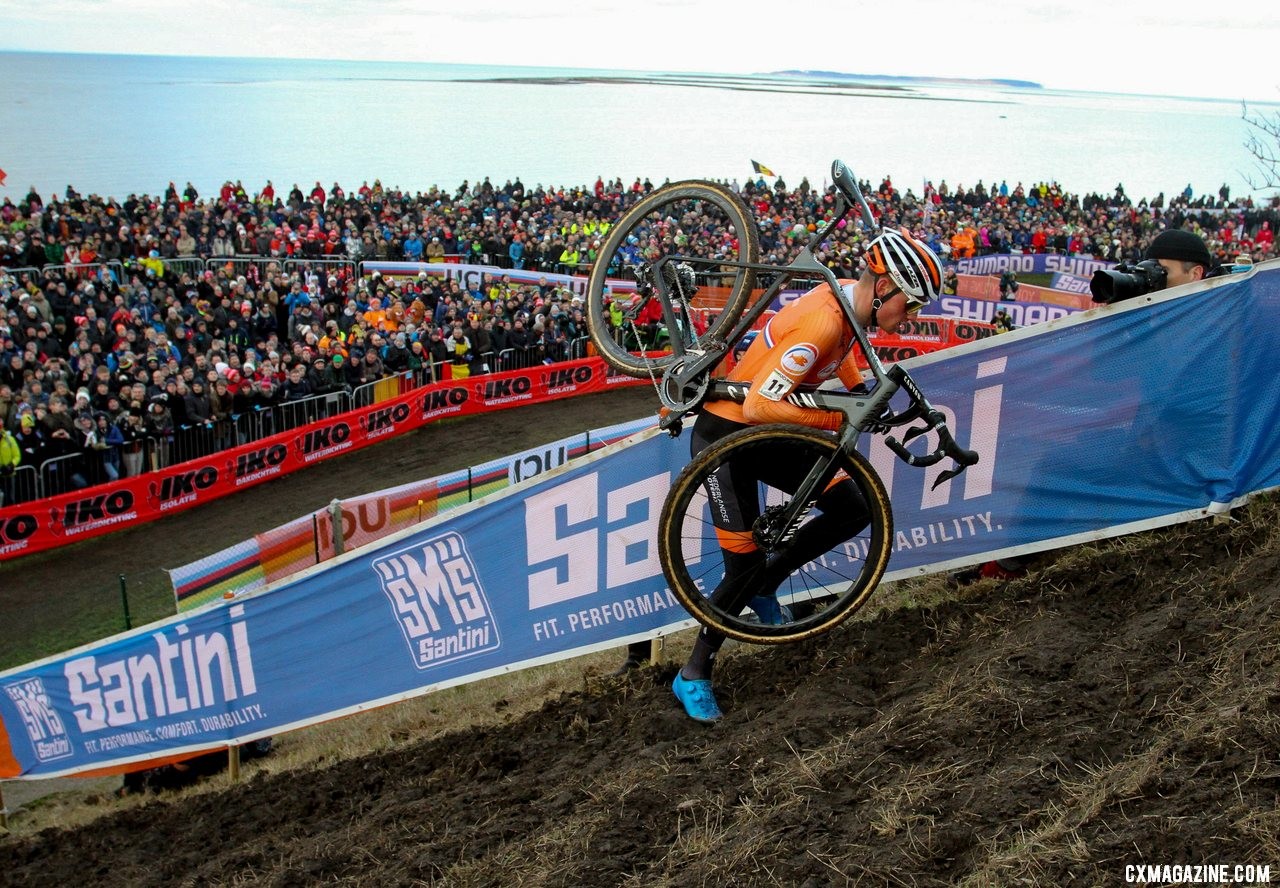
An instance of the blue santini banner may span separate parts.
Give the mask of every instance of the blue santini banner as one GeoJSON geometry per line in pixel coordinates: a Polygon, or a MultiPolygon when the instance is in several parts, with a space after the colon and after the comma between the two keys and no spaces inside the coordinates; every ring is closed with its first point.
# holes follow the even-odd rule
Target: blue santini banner
{"type": "MultiPolygon", "coordinates": [[[[676,440],[652,430],[302,574],[288,583],[0,674],[0,777],[47,777],[228,745],[459,684],[692,625],[663,584],[654,541],[663,497],[687,458],[688,434],[676,440]]],[[[1273,381],[1280,347],[1280,262],[1254,270],[1054,321],[912,360],[912,374],[982,460],[960,477],[930,490],[939,470],[908,468],[873,438],[869,454],[893,499],[896,543],[889,578],[923,574],[1003,554],[1027,552],[1189,520],[1227,509],[1251,493],[1280,486],[1280,386],[1273,381]]]]}

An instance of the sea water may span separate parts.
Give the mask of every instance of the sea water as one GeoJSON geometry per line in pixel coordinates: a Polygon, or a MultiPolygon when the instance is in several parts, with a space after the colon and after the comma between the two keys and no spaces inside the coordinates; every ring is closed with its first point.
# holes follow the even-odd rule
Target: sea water
{"type": "Polygon", "coordinates": [[[33,184],[47,197],[70,184],[86,195],[159,194],[170,180],[211,195],[224,180],[241,180],[252,194],[270,178],[279,193],[339,182],[350,191],[366,180],[417,190],[436,185],[454,190],[463,180],[571,186],[607,179],[747,178],[756,159],[794,186],[805,176],[816,186],[827,181],[832,158],[841,158],[866,180],[890,176],[899,187],[920,190],[926,179],[955,185],[1057,181],[1070,191],[1112,193],[1119,182],[1134,198],[1179,192],[1189,183],[1197,194],[1228,185],[1234,195],[1247,194],[1252,166],[1240,101],[1053,91],[1005,84],[912,82],[834,83],[822,76],[684,76],[611,71],[335,61],[0,53],[0,165],[9,178],[0,195],[20,199],[33,184]]]}

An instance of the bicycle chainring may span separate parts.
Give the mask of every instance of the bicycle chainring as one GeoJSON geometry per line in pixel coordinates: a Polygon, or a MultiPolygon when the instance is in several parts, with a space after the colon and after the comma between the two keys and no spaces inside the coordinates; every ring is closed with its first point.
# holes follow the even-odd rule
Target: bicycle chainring
{"type": "Polygon", "coordinates": [[[696,409],[704,400],[710,385],[710,377],[705,374],[690,382],[680,382],[679,378],[684,368],[684,361],[671,365],[665,372],[662,379],[657,386],[657,393],[662,404],[673,412],[683,414],[696,409]]]}

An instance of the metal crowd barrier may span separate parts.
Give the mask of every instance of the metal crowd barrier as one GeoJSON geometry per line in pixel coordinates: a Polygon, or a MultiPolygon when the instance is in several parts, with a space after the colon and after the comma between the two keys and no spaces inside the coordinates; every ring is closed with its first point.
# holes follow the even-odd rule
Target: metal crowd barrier
{"type": "Polygon", "coordinates": [[[219,450],[214,420],[176,427],[170,453],[174,464],[210,455],[219,450]]]}
{"type": "Polygon", "coordinates": [[[416,387],[413,371],[403,371],[403,372],[355,387],[350,395],[353,408],[360,409],[394,398],[416,387]]]}
{"type": "Polygon", "coordinates": [[[106,269],[111,271],[117,282],[123,283],[123,264],[119,261],[112,260],[104,263],[80,263],[57,265],[53,265],[54,268],[61,268],[69,277],[97,279],[97,270],[106,269]]]}
{"type": "Polygon", "coordinates": [[[540,364],[542,360],[539,349],[534,345],[521,348],[508,348],[501,351],[497,357],[498,369],[503,372],[511,370],[524,369],[540,364]]]}
{"type": "Polygon", "coordinates": [[[495,372],[527,368],[544,364],[549,356],[553,363],[587,357],[589,349],[589,337],[583,336],[570,341],[563,347],[563,354],[548,355],[542,344],[532,345],[522,348],[508,348],[501,351],[497,356],[495,372]]]}
{"type": "Polygon", "coordinates": [[[190,274],[193,278],[198,277],[205,267],[205,260],[195,256],[160,259],[165,271],[172,271],[177,274],[190,274]]]}
{"type": "Polygon", "coordinates": [[[25,266],[19,267],[0,267],[0,276],[11,276],[15,281],[19,281],[22,276],[27,275],[33,283],[38,282],[42,276],[42,269],[37,267],[25,266]]]}
{"type": "Polygon", "coordinates": [[[43,495],[52,496],[104,483],[113,480],[105,467],[105,451],[92,453],[74,453],[46,460],[41,464],[39,472],[39,482],[43,495]]]}
{"type": "Polygon", "coordinates": [[[0,475],[0,507],[27,502],[41,498],[39,476],[35,466],[18,466],[12,474],[6,475],[0,475]]]}
{"type": "Polygon", "coordinates": [[[234,255],[229,257],[211,258],[203,262],[204,269],[215,273],[226,272],[232,279],[241,275],[248,276],[249,268],[256,268],[259,281],[265,281],[271,272],[273,266],[282,267],[282,260],[278,258],[252,255],[234,255]]]}
{"type": "Polygon", "coordinates": [[[325,282],[328,275],[344,271],[348,280],[355,279],[357,272],[357,263],[347,258],[339,259],[327,258],[329,259],[287,259],[284,263],[284,272],[289,275],[295,272],[300,272],[304,279],[309,272],[315,272],[320,278],[320,287],[322,292],[328,291],[325,282]]]}
{"type": "MultiPolygon", "coordinates": [[[[231,446],[248,443],[354,409],[355,405],[351,395],[344,391],[317,394],[308,398],[276,404],[269,407],[259,407],[231,417],[234,436],[231,446]]],[[[215,449],[225,449],[221,445],[215,449]]]]}

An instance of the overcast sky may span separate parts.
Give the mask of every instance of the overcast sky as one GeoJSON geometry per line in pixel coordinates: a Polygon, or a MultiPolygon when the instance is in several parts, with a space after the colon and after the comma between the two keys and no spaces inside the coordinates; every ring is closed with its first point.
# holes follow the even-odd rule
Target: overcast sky
{"type": "Polygon", "coordinates": [[[0,0],[0,49],[181,55],[260,56],[736,73],[802,69],[858,73],[1031,80],[1052,88],[1280,102],[1280,71],[1273,62],[1280,45],[1280,2],[1215,3],[1202,0],[1077,0],[1048,7],[1028,0],[785,0],[778,2],[723,0],[457,0],[444,4],[430,0],[209,0],[179,5],[169,0],[0,0]]]}

